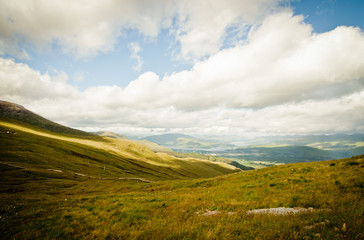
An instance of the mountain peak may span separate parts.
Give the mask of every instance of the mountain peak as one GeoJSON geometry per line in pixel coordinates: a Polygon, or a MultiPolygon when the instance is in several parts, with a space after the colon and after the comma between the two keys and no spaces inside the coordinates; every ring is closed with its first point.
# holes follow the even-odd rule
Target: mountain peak
{"type": "Polygon", "coordinates": [[[84,132],[83,131],[67,127],[57,123],[51,121],[33,112],[18,104],[0,100],[0,119],[5,119],[3,118],[11,119],[42,128],[50,131],[56,133],[61,133],[78,135],[89,136],[93,136],[92,134],[84,132]]]}

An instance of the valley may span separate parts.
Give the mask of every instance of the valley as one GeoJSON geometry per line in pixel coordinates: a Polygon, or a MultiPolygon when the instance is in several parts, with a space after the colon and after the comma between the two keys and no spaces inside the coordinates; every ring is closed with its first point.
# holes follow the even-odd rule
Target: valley
{"type": "Polygon", "coordinates": [[[48,1],[44,0],[0,0],[0,240],[314,240],[364,240],[364,23],[363,19],[364,1],[324,0],[313,1],[295,0],[156,0],[82,0],[48,1]]]}
{"type": "MultiPolygon", "coordinates": [[[[337,160],[317,159],[317,155],[328,158],[327,150],[318,150],[312,147],[232,148],[219,152],[213,149],[204,149],[203,154],[194,152],[177,152],[147,140],[130,140],[121,135],[105,132],[96,135],[65,127],[36,116],[26,109],[22,109],[21,117],[2,112],[0,121],[0,239],[240,239],[359,239],[363,237],[363,217],[364,155],[337,160]],[[264,212],[257,215],[253,211],[264,212]]],[[[3,103],[3,109],[10,106],[3,103]]]]}

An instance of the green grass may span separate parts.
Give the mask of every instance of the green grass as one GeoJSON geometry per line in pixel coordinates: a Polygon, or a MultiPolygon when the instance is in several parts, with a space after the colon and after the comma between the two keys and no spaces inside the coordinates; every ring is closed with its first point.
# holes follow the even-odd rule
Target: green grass
{"type": "Polygon", "coordinates": [[[22,169],[0,164],[1,177],[0,198],[0,230],[2,239],[32,239],[36,238],[47,239],[320,239],[362,239],[364,235],[363,223],[364,205],[363,193],[364,179],[364,156],[349,159],[284,165],[227,175],[213,178],[185,180],[167,180],[150,183],[137,182],[133,180],[115,180],[89,179],[82,177],[43,170],[34,170],[22,169]],[[272,207],[312,207],[321,211],[284,216],[268,215],[248,215],[247,210],[272,207]],[[202,216],[195,213],[206,210],[220,211],[220,215],[202,216]]]}
{"type": "Polygon", "coordinates": [[[244,164],[244,165],[241,164],[241,160],[228,158],[217,157],[213,155],[206,155],[198,153],[192,152],[166,152],[169,154],[177,157],[184,158],[193,158],[206,160],[214,162],[223,162],[241,169],[244,170],[251,170],[255,168],[248,166],[244,164]]]}

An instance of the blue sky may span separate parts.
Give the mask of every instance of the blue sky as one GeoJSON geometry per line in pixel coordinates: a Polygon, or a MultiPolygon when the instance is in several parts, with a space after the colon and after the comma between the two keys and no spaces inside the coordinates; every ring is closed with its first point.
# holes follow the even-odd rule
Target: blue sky
{"type": "Polygon", "coordinates": [[[295,1],[291,4],[296,14],[302,14],[306,17],[305,21],[313,25],[315,32],[320,33],[332,30],[338,26],[344,25],[349,26],[353,26],[360,27],[362,30],[364,27],[364,22],[362,14],[364,7],[364,2],[360,0],[302,0],[300,1],[295,1]]]}
{"type": "Polygon", "coordinates": [[[1,99],[19,103],[55,121],[86,130],[111,130],[132,135],[147,135],[152,133],[177,132],[205,135],[251,135],[345,133],[364,132],[363,116],[347,117],[353,112],[362,111],[364,68],[362,57],[364,21],[361,14],[364,9],[364,1],[351,0],[269,0],[187,1],[142,1],[47,1],[1,0],[0,23],[0,80],[3,86],[0,95],[1,99]],[[330,119],[340,119],[340,123],[320,125],[330,119]],[[326,114],[319,114],[321,108],[325,108],[326,114]],[[269,125],[265,122],[267,118],[271,120],[269,125]]]}
{"type": "Polygon", "coordinates": [[[71,77],[72,84],[82,89],[92,86],[105,85],[118,85],[124,87],[131,81],[136,79],[141,72],[149,71],[153,71],[161,75],[178,71],[191,67],[191,64],[174,60],[171,54],[170,45],[173,41],[166,30],[162,31],[155,39],[148,39],[136,30],[126,30],[122,37],[119,38],[113,51],[81,59],[73,55],[65,54],[57,47],[49,49],[43,52],[35,51],[30,54],[30,59],[23,61],[33,68],[45,72],[53,73],[55,71],[61,70],[67,72],[71,77]],[[141,70],[137,71],[132,69],[136,64],[136,60],[131,57],[131,51],[128,46],[132,42],[138,43],[142,49],[139,54],[143,60],[143,65],[141,70]],[[83,73],[84,77],[84,81],[77,81],[72,78],[78,73],[83,73]]]}
{"type": "MultiPolygon", "coordinates": [[[[126,29],[122,35],[118,39],[114,50],[107,53],[80,59],[73,55],[65,54],[56,46],[43,51],[33,51],[31,47],[25,48],[30,56],[30,60],[17,60],[26,63],[31,67],[44,73],[48,71],[51,75],[55,70],[60,71],[64,71],[71,77],[72,85],[84,89],[90,86],[107,85],[118,85],[124,87],[131,81],[136,79],[141,72],[153,71],[161,76],[186,69],[192,68],[193,63],[183,60],[177,59],[174,55],[178,45],[170,34],[168,29],[162,29],[158,35],[154,38],[147,37],[135,29],[126,29]],[[133,66],[136,64],[134,59],[130,58],[130,50],[127,45],[132,42],[137,42],[143,50],[139,54],[143,61],[143,65],[140,71],[133,70],[133,66]],[[72,78],[80,72],[84,77],[84,81],[77,81],[72,78]]],[[[302,14],[305,18],[305,22],[311,24],[315,32],[320,33],[332,30],[338,26],[344,25],[364,28],[364,21],[362,16],[362,12],[364,8],[364,2],[360,0],[296,0],[281,4],[290,6],[295,14],[302,14]]]]}
{"type": "MultiPolygon", "coordinates": [[[[141,72],[153,71],[161,76],[186,69],[192,68],[193,64],[187,61],[178,59],[174,56],[176,47],[178,46],[170,35],[168,29],[162,29],[156,38],[148,38],[135,29],[127,29],[118,40],[114,50],[110,52],[93,56],[83,59],[78,58],[72,55],[62,53],[62,50],[55,46],[43,51],[33,51],[31,47],[25,48],[30,56],[30,60],[19,60],[44,73],[48,71],[51,75],[55,71],[64,71],[71,77],[72,85],[84,89],[90,86],[107,85],[118,85],[124,87],[131,81],[136,79],[141,72]],[[139,54],[143,61],[143,65],[140,71],[133,70],[133,66],[136,64],[134,59],[130,58],[130,50],[127,45],[132,42],[137,42],[143,50],[139,54]],[[84,81],[79,81],[72,79],[78,74],[82,74],[84,81]]],[[[293,10],[295,14],[301,14],[305,16],[305,22],[312,24],[315,32],[320,33],[332,30],[338,26],[342,25],[364,27],[364,22],[361,15],[364,8],[364,2],[359,0],[354,1],[336,0],[303,0],[299,1],[293,1],[288,4],[293,10]]]]}

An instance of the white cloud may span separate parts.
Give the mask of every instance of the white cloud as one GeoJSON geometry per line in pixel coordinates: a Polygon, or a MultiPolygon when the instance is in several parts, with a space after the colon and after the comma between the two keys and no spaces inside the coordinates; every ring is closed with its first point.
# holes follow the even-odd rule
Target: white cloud
{"type": "Polygon", "coordinates": [[[54,43],[58,44],[64,52],[74,54],[78,57],[86,57],[113,50],[116,40],[121,34],[123,29],[133,28],[137,29],[147,36],[153,37],[157,35],[161,27],[167,24],[170,14],[171,1],[167,0],[163,1],[149,1],[145,0],[141,1],[125,0],[121,1],[107,0],[103,1],[93,0],[80,0],[76,1],[70,0],[59,1],[37,0],[18,0],[14,1],[0,0],[0,54],[17,52],[22,53],[22,42],[29,42],[42,48],[49,44],[54,43]]]}
{"type": "Polygon", "coordinates": [[[66,73],[62,72],[56,72],[57,75],[51,76],[47,73],[42,75],[39,71],[35,71],[25,64],[19,63],[15,63],[13,60],[0,58],[0,83],[1,81],[0,95],[2,98],[17,102],[25,103],[43,99],[75,98],[78,93],[75,88],[67,84],[68,77],[66,73]]]}
{"type": "Polygon", "coordinates": [[[133,66],[133,70],[140,72],[142,68],[144,62],[139,54],[141,51],[140,45],[136,42],[132,42],[128,44],[130,45],[128,46],[131,52],[131,58],[135,60],[136,60],[136,65],[133,66]]]}
{"type": "Polygon", "coordinates": [[[189,60],[197,60],[203,57],[209,56],[219,51],[227,37],[226,33],[229,28],[233,28],[241,34],[247,31],[248,27],[254,24],[259,24],[265,15],[273,12],[280,8],[279,3],[284,1],[278,0],[235,0],[213,1],[193,1],[186,0],[182,1],[177,1],[178,21],[175,31],[176,37],[181,46],[180,57],[189,60]]]}
{"type": "Polygon", "coordinates": [[[109,0],[100,1],[96,0],[80,0],[76,1],[70,0],[57,1],[39,0],[18,0],[12,1],[0,0],[0,54],[9,53],[24,58],[29,57],[24,49],[24,42],[30,43],[41,49],[52,44],[56,44],[66,53],[73,54],[78,57],[86,57],[108,52],[113,49],[118,37],[122,36],[124,31],[131,29],[136,29],[147,37],[156,37],[161,29],[171,27],[175,30],[170,32],[175,36],[176,40],[180,45],[180,51],[179,56],[188,60],[195,60],[215,53],[221,48],[226,37],[226,32],[230,27],[239,32],[245,32],[249,25],[259,23],[265,14],[275,11],[283,0],[228,0],[214,1],[204,0],[200,1],[178,0],[125,0],[121,1],[109,0]]]}
{"type": "MultiPolygon", "coordinates": [[[[31,69],[27,64],[18,63],[8,59],[0,58],[0,98],[22,104],[34,111],[52,119],[71,126],[95,128],[101,126],[111,129],[141,132],[150,129],[157,131],[183,131],[194,135],[214,132],[215,134],[236,135],[257,132],[268,134],[352,132],[363,132],[364,106],[364,34],[360,29],[351,27],[339,27],[327,33],[314,34],[310,25],[304,24],[302,16],[293,16],[288,10],[266,17],[260,26],[251,30],[246,41],[228,49],[221,50],[205,60],[196,62],[192,69],[175,73],[161,77],[152,72],[143,73],[126,87],[112,86],[98,86],[79,91],[67,83],[68,75],[59,71],[55,77],[31,69]]],[[[134,51],[137,55],[139,51],[136,44],[134,51]]]]}
{"type": "Polygon", "coordinates": [[[364,36],[360,29],[349,27],[339,27],[332,31],[322,34],[313,34],[311,26],[303,23],[303,18],[299,16],[294,16],[289,12],[283,12],[269,17],[264,21],[260,28],[251,32],[246,44],[241,45],[221,51],[204,61],[196,63],[190,71],[184,71],[165,76],[161,79],[156,75],[152,73],[143,74],[124,89],[120,89],[118,95],[118,103],[127,105],[134,103],[136,107],[151,108],[157,108],[171,105],[177,109],[191,111],[209,108],[221,105],[231,108],[259,108],[294,101],[302,101],[306,99],[321,99],[340,96],[363,88],[364,84],[364,36]]]}

